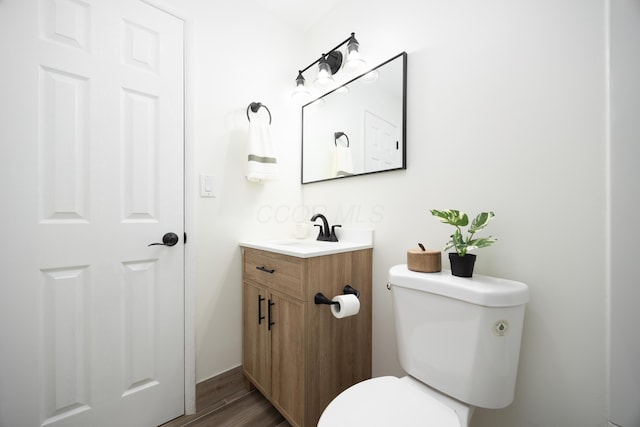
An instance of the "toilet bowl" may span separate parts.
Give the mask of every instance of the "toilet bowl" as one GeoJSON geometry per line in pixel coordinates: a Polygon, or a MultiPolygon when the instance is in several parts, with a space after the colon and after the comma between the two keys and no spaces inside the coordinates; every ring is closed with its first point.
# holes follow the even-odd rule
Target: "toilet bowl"
{"type": "Polygon", "coordinates": [[[442,394],[409,376],[399,378],[391,376],[383,376],[361,382],[344,391],[333,400],[324,411],[318,423],[318,427],[396,427],[467,427],[473,408],[442,394]]]}
{"type": "Polygon", "coordinates": [[[529,297],[528,287],[523,283],[480,275],[469,278],[454,277],[447,271],[436,273],[421,273],[408,270],[407,265],[396,265],[389,270],[388,288],[391,292],[393,312],[400,365],[408,375],[401,378],[385,376],[360,382],[345,390],[330,402],[320,417],[318,427],[468,427],[475,407],[498,409],[508,406],[513,401],[525,310],[529,297]]]}

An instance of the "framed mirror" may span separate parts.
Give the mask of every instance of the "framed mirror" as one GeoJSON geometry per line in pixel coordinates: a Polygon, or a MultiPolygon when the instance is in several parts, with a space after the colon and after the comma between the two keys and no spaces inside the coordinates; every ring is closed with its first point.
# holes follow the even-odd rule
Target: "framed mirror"
{"type": "Polygon", "coordinates": [[[407,54],[403,52],[366,73],[357,77],[338,88],[307,104],[302,107],[302,184],[401,169],[406,169],[406,74],[407,54]]]}

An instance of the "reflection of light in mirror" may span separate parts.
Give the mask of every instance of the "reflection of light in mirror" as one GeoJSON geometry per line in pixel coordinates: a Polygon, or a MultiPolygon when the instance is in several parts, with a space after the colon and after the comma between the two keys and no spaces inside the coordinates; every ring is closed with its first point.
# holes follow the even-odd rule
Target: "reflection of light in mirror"
{"type": "Polygon", "coordinates": [[[379,75],[379,73],[377,69],[371,71],[363,76],[362,77],[362,82],[365,83],[370,83],[374,82],[378,79],[379,75]]]}
{"type": "Polygon", "coordinates": [[[314,101],[308,104],[307,106],[312,107],[318,108],[324,106],[326,101],[325,100],[324,98],[319,98],[314,101]]]}

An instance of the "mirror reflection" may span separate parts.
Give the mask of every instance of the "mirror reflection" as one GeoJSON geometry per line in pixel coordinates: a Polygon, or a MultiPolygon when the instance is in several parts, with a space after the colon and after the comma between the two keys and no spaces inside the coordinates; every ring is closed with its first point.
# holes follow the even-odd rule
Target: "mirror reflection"
{"type": "Polygon", "coordinates": [[[406,117],[406,62],[407,54],[403,52],[363,75],[302,107],[302,184],[359,175],[406,168],[406,117]]]}

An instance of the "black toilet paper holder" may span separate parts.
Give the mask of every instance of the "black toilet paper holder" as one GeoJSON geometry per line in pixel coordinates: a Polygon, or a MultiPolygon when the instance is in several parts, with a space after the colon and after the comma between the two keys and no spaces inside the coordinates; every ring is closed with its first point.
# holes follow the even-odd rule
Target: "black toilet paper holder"
{"type": "MultiPolygon", "coordinates": [[[[321,304],[332,305],[339,303],[336,301],[332,301],[321,293],[319,292],[315,294],[314,301],[316,305],[321,304]]],[[[355,295],[358,299],[361,293],[349,285],[345,285],[343,289],[343,294],[348,295],[348,294],[355,295]]]]}

